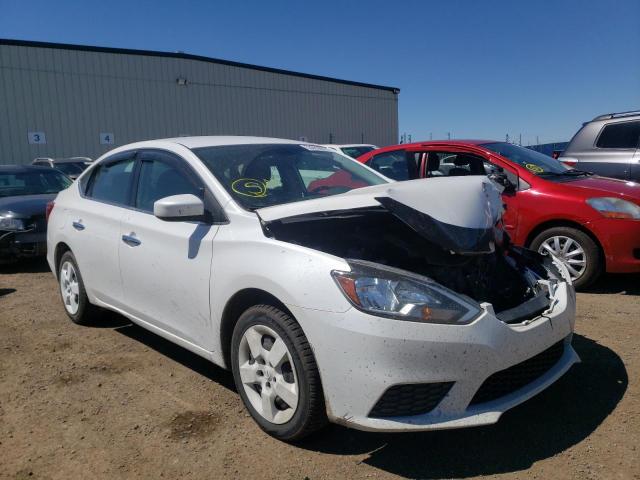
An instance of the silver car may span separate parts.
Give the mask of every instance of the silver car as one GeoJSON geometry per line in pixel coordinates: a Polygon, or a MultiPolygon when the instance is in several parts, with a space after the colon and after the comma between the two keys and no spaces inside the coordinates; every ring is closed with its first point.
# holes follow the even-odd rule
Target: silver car
{"type": "Polygon", "coordinates": [[[582,127],[574,136],[565,150],[558,159],[568,165],[579,169],[593,172],[599,175],[633,181],[640,182],[640,111],[633,111],[601,115],[588,122],[584,123],[582,127]]]}

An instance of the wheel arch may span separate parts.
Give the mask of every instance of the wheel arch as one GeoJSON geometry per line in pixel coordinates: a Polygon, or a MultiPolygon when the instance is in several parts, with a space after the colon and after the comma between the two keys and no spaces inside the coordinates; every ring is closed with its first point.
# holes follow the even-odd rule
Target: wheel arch
{"type": "Polygon", "coordinates": [[[222,352],[222,356],[226,367],[230,368],[231,363],[230,359],[231,355],[231,341],[234,328],[241,314],[250,307],[263,304],[270,305],[279,309],[294,318],[295,318],[285,304],[274,295],[264,290],[256,288],[245,288],[235,293],[226,303],[222,313],[220,325],[220,337],[222,352]]]}
{"type": "Polygon", "coordinates": [[[567,227],[574,228],[581,231],[590,237],[595,243],[600,251],[602,262],[606,262],[606,257],[604,249],[601,242],[593,232],[582,224],[581,223],[566,219],[555,219],[546,221],[539,224],[532,229],[527,236],[524,246],[529,248],[536,236],[548,229],[556,227],[567,227]]]}
{"type": "Polygon", "coordinates": [[[71,251],[71,248],[64,242],[59,242],[56,246],[54,252],[54,263],[55,269],[54,273],[57,279],[58,276],[58,272],[60,264],[60,261],[62,257],[67,251],[71,251]]]}

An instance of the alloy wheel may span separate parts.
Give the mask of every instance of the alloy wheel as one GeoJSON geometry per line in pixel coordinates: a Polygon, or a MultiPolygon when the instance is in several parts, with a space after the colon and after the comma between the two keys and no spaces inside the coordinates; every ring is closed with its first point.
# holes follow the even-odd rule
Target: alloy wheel
{"type": "Polygon", "coordinates": [[[79,306],[79,283],[77,273],[74,266],[70,261],[65,261],[60,270],[60,287],[64,305],[66,310],[73,315],[77,313],[79,306]]]}
{"type": "Polygon", "coordinates": [[[552,254],[562,261],[567,268],[571,276],[573,282],[583,274],[587,267],[587,259],[586,254],[583,248],[575,239],[565,236],[553,236],[543,241],[538,250],[541,254],[545,255],[552,254]]]}
{"type": "Polygon", "coordinates": [[[253,408],[266,420],[275,424],[283,424],[289,421],[295,413],[298,405],[299,395],[298,382],[291,354],[281,336],[271,328],[263,325],[253,325],[245,331],[240,342],[238,353],[238,362],[240,376],[244,390],[253,408]]]}

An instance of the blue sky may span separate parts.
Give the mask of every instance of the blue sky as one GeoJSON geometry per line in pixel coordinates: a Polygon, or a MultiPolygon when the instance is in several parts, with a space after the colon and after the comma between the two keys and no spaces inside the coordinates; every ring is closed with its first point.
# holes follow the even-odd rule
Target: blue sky
{"type": "Polygon", "coordinates": [[[414,139],[445,138],[449,131],[454,138],[498,138],[522,135],[523,144],[568,140],[582,122],[602,113],[640,108],[640,0],[474,1],[319,1],[313,2],[275,1],[82,1],[0,0],[0,37],[33,40],[167,51],[180,51],[214,57],[401,88],[399,104],[400,133],[410,133],[414,139]]]}

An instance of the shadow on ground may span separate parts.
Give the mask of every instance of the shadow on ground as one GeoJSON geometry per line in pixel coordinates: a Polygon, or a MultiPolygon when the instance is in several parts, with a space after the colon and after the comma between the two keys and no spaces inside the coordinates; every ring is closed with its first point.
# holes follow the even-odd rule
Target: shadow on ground
{"type": "Polygon", "coordinates": [[[114,314],[114,321],[121,319],[125,322],[125,326],[118,326],[115,330],[120,333],[143,344],[207,378],[230,390],[235,391],[235,386],[231,372],[223,369],[210,362],[210,361],[183,348],[151,332],[131,323],[123,317],[114,314]]]}
{"type": "Polygon", "coordinates": [[[595,284],[584,290],[585,293],[606,294],[640,295],[640,274],[605,274],[597,280],[595,284]]]}
{"type": "Polygon", "coordinates": [[[8,295],[12,293],[16,292],[16,289],[12,288],[0,288],[0,297],[8,295]]]}
{"type": "Polygon", "coordinates": [[[506,413],[496,425],[470,429],[401,434],[374,434],[333,426],[299,445],[303,448],[338,455],[371,453],[364,463],[394,474],[412,478],[455,478],[523,471],[535,462],[555,455],[588,437],[614,409],[626,391],[628,380],[623,362],[613,351],[585,337],[575,335],[573,343],[583,363],[573,366],[568,373],[555,384],[538,396],[506,413]]]}
{"type": "Polygon", "coordinates": [[[41,273],[50,272],[50,269],[45,257],[36,257],[38,258],[26,259],[22,259],[15,262],[0,264],[0,274],[32,273],[41,273]]]}
{"type": "MultiPolygon", "coordinates": [[[[583,362],[575,365],[560,380],[536,397],[504,414],[497,424],[486,427],[442,431],[389,434],[362,432],[332,425],[296,445],[300,448],[336,455],[355,455],[370,454],[363,463],[397,475],[412,478],[458,478],[523,471],[531,467],[534,462],[551,457],[582,441],[590,435],[615,408],[624,395],[628,384],[628,376],[622,361],[615,352],[584,336],[574,335],[573,345],[583,362]]],[[[188,351],[150,332],[130,323],[122,317],[113,314],[111,326],[118,332],[147,346],[228,389],[235,391],[231,373],[188,351]]]]}

